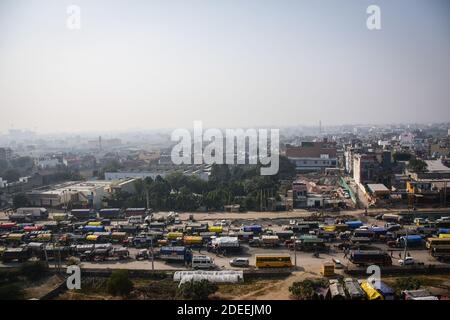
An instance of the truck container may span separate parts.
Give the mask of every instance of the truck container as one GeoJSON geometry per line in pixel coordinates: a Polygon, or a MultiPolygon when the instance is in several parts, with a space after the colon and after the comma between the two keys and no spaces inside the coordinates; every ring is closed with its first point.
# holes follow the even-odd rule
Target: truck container
{"type": "Polygon", "coordinates": [[[123,211],[119,208],[106,208],[108,209],[103,209],[99,210],[99,217],[104,218],[115,219],[119,219],[124,217],[124,215],[123,211]]]}
{"type": "Polygon", "coordinates": [[[344,223],[347,225],[349,229],[355,229],[359,228],[364,225],[363,224],[361,221],[357,220],[353,221],[348,221],[344,223]]]}
{"type": "Polygon", "coordinates": [[[71,216],[77,220],[87,220],[92,218],[96,218],[96,214],[95,211],[88,209],[75,209],[71,210],[71,216]]]}
{"type": "Polygon", "coordinates": [[[112,232],[111,237],[112,241],[117,242],[121,242],[125,240],[127,235],[126,232],[112,232]]]}
{"type": "Polygon", "coordinates": [[[29,222],[33,221],[31,214],[19,214],[16,213],[9,215],[8,219],[12,222],[20,223],[23,222],[29,222]]]}
{"type": "Polygon", "coordinates": [[[422,246],[424,242],[423,241],[422,237],[419,235],[409,235],[407,236],[403,236],[398,239],[398,240],[400,247],[405,247],[405,243],[407,247],[418,247],[422,246]]]}
{"type": "Polygon", "coordinates": [[[388,253],[382,251],[376,250],[371,251],[371,250],[354,250],[350,252],[350,256],[349,260],[354,264],[364,266],[375,264],[386,266],[392,265],[392,260],[388,253]]]}
{"type": "Polygon", "coordinates": [[[355,279],[350,278],[346,278],[345,280],[344,278],[344,286],[346,290],[348,297],[353,300],[362,300],[365,298],[365,294],[360,285],[355,279]]]}
{"type": "Polygon", "coordinates": [[[19,262],[24,262],[31,258],[31,250],[27,247],[20,247],[16,248],[6,248],[3,253],[1,258],[3,263],[10,262],[16,260],[19,262]]]}
{"type": "Polygon", "coordinates": [[[186,245],[202,245],[203,243],[203,238],[200,236],[184,236],[183,239],[183,244],[186,245]]]}
{"type": "Polygon", "coordinates": [[[224,232],[223,231],[223,227],[221,226],[209,226],[208,229],[209,232],[220,233],[224,232]]]}
{"type": "Polygon", "coordinates": [[[243,231],[246,232],[253,232],[255,234],[261,233],[262,231],[262,226],[258,225],[246,225],[248,226],[243,226],[243,231]]]}
{"type": "Polygon", "coordinates": [[[91,221],[86,224],[89,226],[102,226],[102,222],[100,221],[91,221]]]}
{"type": "Polygon", "coordinates": [[[49,214],[48,213],[47,209],[39,207],[25,207],[21,208],[18,208],[16,211],[17,214],[30,215],[31,215],[32,218],[37,220],[42,219],[48,219],[49,214]]]}
{"type": "Polygon", "coordinates": [[[180,238],[183,238],[183,233],[181,232],[169,232],[167,235],[167,239],[172,240],[176,240],[180,238]]]}
{"type": "Polygon", "coordinates": [[[160,258],[167,261],[171,261],[189,263],[192,259],[192,251],[189,249],[183,246],[164,246],[160,248],[160,258]]]}
{"type": "Polygon", "coordinates": [[[83,227],[82,230],[83,233],[96,232],[103,232],[105,231],[105,227],[103,226],[93,226],[87,225],[83,227]]]}
{"type": "Polygon", "coordinates": [[[238,237],[226,236],[222,237],[212,238],[210,246],[208,250],[210,250],[220,252],[224,251],[227,252],[237,251],[241,249],[238,237]]]}
{"type": "Polygon", "coordinates": [[[16,228],[17,227],[17,223],[11,222],[7,222],[9,223],[0,223],[0,230],[3,231],[10,231],[16,228]]]}
{"type": "Polygon", "coordinates": [[[126,208],[125,211],[125,215],[126,217],[135,216],[144,216],[148,213],[147,212],[146,208],[126,208]]]}
{"type": "Polygon", "coordinates": [[[56,213],[52,215],[52,218],[53,220],[58,222],[63,221],[68,219],[68,215],[65,213],[56,213]]]}

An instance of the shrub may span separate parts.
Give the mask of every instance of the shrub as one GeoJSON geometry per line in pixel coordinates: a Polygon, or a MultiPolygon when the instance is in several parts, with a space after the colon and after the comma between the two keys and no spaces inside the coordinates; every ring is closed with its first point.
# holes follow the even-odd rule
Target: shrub
{"type": "Polygon", "coordinates": [[[394,288],[395,288],[397,294],[399,294],[404,290],[416,290],[421,288],[422,282],[417,278],[412,277],[408,277],[406,278],[397,278],[394,284],[394,288]]]}
{"type": "Polygon", "coordinates": [[[0,300],[16,300],[23,299],[24,296],[22,288],[17,284],[9,284],[1,286],[0,287],[0,300]]]}
{"type": "Polygon", "coordinates": [[[298,282],[294,282],[289,288],[290,293],[295,297],[293,298],[304,300],[310,300],[314,299],[315,293],[318,288],[327,286],[326,285],[326,280],[324,279],[316,280],[306,279],[306,280],[298,282]]]}
{"type": "Polygon", "coordinates": [[[184,299],[195,300],[207,300],[209,296],[217,291],[218,289],[217,285],[206,280],[196,281],[191,280],[191,281],[183,283],[182,285],[177,288],[177,297],[184,299]]]}
{"type": "Polygon", "coordinates": [[[107,282],[107,291],[111,294],[117,296],[115,295],[125,296],[129,295],[133,288],[133,284],[131,280],[129,279],[129,275],[127,270],[118,270],[113,272],[107,282]]]}

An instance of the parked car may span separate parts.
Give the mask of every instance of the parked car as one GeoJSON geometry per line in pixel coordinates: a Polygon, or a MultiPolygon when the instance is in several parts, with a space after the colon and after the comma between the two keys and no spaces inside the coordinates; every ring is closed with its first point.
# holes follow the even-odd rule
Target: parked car
{"type": "Polygon", "coordinates": [[[332,260],[334,264],[335,269],[342,269],[343,267],[343,265],[342,265],[341,261],[335,258],[332,259],[332,260]]]}
{"type": "Polygon", "coordinates": [[[248,267],[249,265],[249,259],[247,258],[235,258],[231,260],[230,261],[230,265],[236,267],[248,267]]]}
{"type": "Polygon", "coordinates": [[[413,257],[405,257],[407,258],[398,260],[399,265],[401,266],[412,265],[416,264],[416,262],[413,257]]]}

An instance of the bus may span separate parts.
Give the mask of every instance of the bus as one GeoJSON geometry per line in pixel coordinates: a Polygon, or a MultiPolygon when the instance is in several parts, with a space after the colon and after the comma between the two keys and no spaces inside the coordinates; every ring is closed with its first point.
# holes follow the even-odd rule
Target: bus
{"type": "Polygon", "coordinates": [[[450,239],[446,238],[428,238],[426,243],[426,247],[429,249],[437,245],[450,245],[450,239]]]}
{"type": "Polygon", "coordinates": [[[259,268],[281,268],[292,267],[292,264],[290,255],[256,255],[256,267],[259,268]]]}

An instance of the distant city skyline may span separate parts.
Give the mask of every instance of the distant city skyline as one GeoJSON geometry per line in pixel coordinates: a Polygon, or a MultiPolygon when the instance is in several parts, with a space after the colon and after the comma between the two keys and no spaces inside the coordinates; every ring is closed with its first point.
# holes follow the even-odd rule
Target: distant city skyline
{"type": "Polygon", "coordinates": [[[322,127],[354,124],[437,123],[450,122],[450,2],[446,0],[387,0],[257,1],[156,0],[152,1],[132,0],[126,2],[112,0],[38,1],[2,0],[0,7],[0,135],[11,129],[22,129],[45,133],[70,132],[106,132],[182,128],[192,128],[193,121],[200,120],[208,127],[224,128],[316,126],[322,121],[322,127]],[[366,28],[367,7],[373,3],[381,8],[382,30],[371,31],[366,28]],[[67,15],[66,10],[70,4],[81,8],[81,30],[69,30],[66,26],[67,15]]]}

